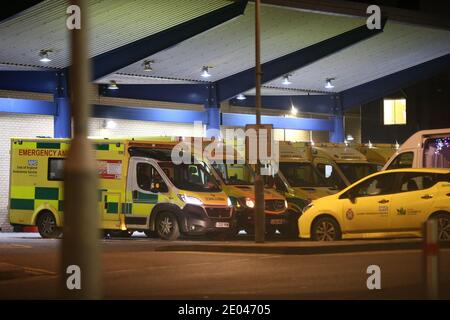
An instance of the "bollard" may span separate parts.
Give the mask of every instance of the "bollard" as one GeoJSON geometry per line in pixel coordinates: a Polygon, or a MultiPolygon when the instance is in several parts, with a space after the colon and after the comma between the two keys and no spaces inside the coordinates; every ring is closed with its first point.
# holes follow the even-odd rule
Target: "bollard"
{"type": "Polygon", "coordinates": [[[423,254],[423,274],[426,296],[427,299],[434,300],[439,299],[439,258],[438,235],[438,224],[436,219],[429,219],[424,223],[423,230],[424,237],[423,254]]]}

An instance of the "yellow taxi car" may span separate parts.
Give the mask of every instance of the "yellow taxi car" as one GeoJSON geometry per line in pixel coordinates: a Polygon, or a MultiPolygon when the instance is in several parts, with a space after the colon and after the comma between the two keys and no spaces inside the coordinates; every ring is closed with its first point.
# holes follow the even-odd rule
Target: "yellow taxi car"
{"type": "Polygon", "coordinates": [[[439,240],[450,240],[450,169],[398,169],[379,172],[362,179],[336,194],[318,199],[305,207],[298,221],[300,237],[320,241],[330,241],[342,239],[410,236],[421,236],[421,226],[427,219],[434,218],[438,220],[439,240]]]}

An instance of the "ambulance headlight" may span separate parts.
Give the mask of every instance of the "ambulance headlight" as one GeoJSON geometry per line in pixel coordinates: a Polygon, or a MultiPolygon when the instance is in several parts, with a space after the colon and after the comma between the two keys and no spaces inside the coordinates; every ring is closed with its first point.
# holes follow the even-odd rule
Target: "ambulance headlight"
{"type": "Polygon", "coordinates": [[[285,209],[286,208],[288,208],[288,204],[287,200],[284,200],[285,209]]]}
{"type": "Polygon", "coordinates": [[[197,205],[199,206],[203,205],[203,202],[199,199],[195,197],[189,196],[182,194],[178,194],[178,196],[181,200],[187,204],[197,205]]]}
{"type": "Polygon", "coordinates": [[[254,208],[255,206],[255,202],[250,198],[245,198],[245,205],[249,208],[254,208]]]}

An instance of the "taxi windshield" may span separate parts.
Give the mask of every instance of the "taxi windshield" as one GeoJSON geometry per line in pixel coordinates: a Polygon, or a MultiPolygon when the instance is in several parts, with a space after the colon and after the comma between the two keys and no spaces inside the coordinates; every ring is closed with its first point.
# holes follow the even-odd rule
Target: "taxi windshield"
{"type": "Polygon", "coordinates": [[[205,168],[202,164],[181,164],[177,165],[172,163],[173,162],[166,161],[158,163],[164,172],[173,184],[179,189],[190,191],[201,192],[217,192],[221,191],[221,190],[217,182],[214,178],[205,168]]]}
{"type": "Polygon", "coordinates": [[[378,171],[378,167],[376,164],[366,163],[340,163],[338,165],[341,170],[350,183],[353,183],[369,175],[378,171]]]}
{"type": "Polygon", "coordinates": [[[317,171],[314,166],[310,163],[281,163],[279,168],[289,183],[293,187],[330,187],[326,181],[317,171]]]}
{"type": "Polygon", "coordinates": [[[247,164],[224,164],[212,163],[212,166],[221,177],[225,184],[230,185],[254,185],[254,173],[252,168],[247,164]]]}

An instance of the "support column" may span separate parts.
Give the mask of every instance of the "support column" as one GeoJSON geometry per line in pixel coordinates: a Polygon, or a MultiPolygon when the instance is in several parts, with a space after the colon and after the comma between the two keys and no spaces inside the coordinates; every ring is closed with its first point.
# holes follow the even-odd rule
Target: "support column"
{"type": "Polygon", "coordinates": [[[330,132],[330,142],[337,143],[343,143],[345,139],[344,124],[344,115],[342,105],[342,100],[340,96],[336,95],[335,98],[335,103],[333,121],[333,131],[330,132]]]}
{"type": "Polygon", "coordinates": [[[55,95],[56,114],[54,117],[54,138],[71,138],[71,117],[70,102],[68,97],[56,97],[55,95]]]}
{"type": "Polygon", "coordinates": [[[56,113],[54,117],[54,138],[71,138],[72,134],[71,121],[71,115],[70,100],[68,96],[68,90],[67,71],[62,71],[57,73],[57,83],[58,83],[54,97],[54,101],[56,108],[56,113]]]}
{"type": "Polygon", "coordinates": [[[205,108],[207,123],[206,122],[207,136],[208,138],[220,136],[221,115],[220,112],[220,103],[217,99],[217,89],[215,84],[209,85],[209,95],[208,99],[205,104],[205,108]]]}

